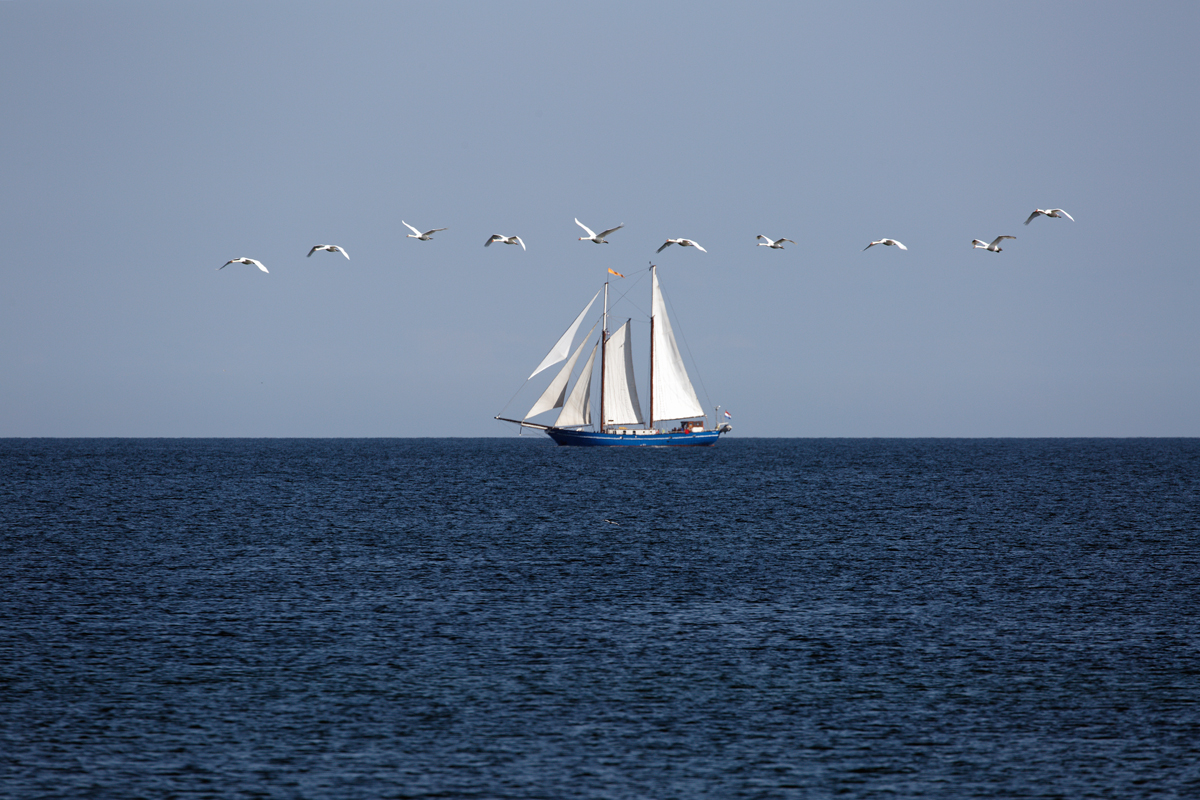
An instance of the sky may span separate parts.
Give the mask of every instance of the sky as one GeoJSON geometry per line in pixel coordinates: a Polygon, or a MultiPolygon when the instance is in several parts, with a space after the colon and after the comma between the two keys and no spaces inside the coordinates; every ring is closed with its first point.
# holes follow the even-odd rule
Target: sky
{"type": "Polygon", "coordinates": [[[731,411],[735,436],[798,437],[1200,436],[1200,261],[1196,247],[1200,167],[1200,3],[642,3],[92,2],[0,1],[0,266],[0,437],[347,437],[516,436],[493,416],[522,416],[542,388],[523,381],[608,277],[619,321],[631,317],[634,347],[648,347],[649,263],[655,261],[702,404],[731,411]],[[575,217],[595,230],[625,224],[604,246],[579,241],[575,217]],[[401,222],[448,229],[426,243],[407,238],[401,222]],[[1075,218],[1022,223],[1033,209],[1056,207],[1075,218]],[[1000,254],[973,249],[970,241],[1013,234],[1000,254]],[[520,235],[528,247],[481,246],[490,234],[520,235]],[[676,247],[654,253],[667,237],[691,237],[708,251],[676,247]],[[796,240],[781,251],[756,246],[755,235],[796,240]],[[270,274],[239,264],[216,268],[241,255],[263,261],[270,274]],[[350,254],[305,253],[326,242],[350,254]],[[863,246],[888,236],[909,248],[863,246]]]}

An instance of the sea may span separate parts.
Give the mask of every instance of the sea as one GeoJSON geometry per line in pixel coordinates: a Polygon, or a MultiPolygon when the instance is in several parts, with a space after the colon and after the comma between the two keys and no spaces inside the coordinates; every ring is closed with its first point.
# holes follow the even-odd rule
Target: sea
{"type": "Polygon", "coordinates": [[[0,439],[0,797],[18,798],[1197,798],[1200,792],[1200,439],[726,439],[710,449],[558,448],[542,436],[490,439],[0,439]]]}

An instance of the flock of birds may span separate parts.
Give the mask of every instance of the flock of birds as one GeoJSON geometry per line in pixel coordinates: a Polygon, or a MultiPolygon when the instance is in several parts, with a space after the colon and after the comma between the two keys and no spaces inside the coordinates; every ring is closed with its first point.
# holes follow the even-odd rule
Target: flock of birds
{"type": "MultiPolygon", "coordinates": [[[[315,251],[326,251],[340,253],[349,261],[348,253],[341,247],[337,245],[328,245],[320,244],[312,247],[306,257],[311,257],[315,251]]],[[[258,260],[245,257],[232,259],[221,266],[218,270],[222,269],[230,264],[239,263],[256,266],[260,270],[265,273],[269,272],[265,266],[258,260]]]]}
{"type": "MultiPolygon", "coordinates": [[[[612,228],[595,233],[576,218],[575,222],[588,236],[579,237],[579,241],[590,241],[596,244],[608,244],[607,237],[624,227],[624,223],[612,228]]],[[[1064,218],[1075,221],[1067,212],[1059,208],[1047,209],[1035,209],[1023,223],[1028,226],[1032,220],[1039,216],[1051,218],[1064,218]]],[[[979,239],[972,239],[973,248],[999,253],[1003,250],[999,243],[1004,240],[1017,238],[1010,235],[1000,235],[989,243],[979,239]]],[[[484,248],[496,243],[511,245],[519,245],[526,251],[525,242],[518,236],[508,236],[493,234],[484,243],[484,248]]],[[[434,228],[423,232],[401,219],[402,224],[413,232],[406,237],[424,241],[432,240],[434,234],[449,228],[434,228]]],[[[670,245],[678,245],[682,247],[694,247],[702,252],[708,252],[695,241],[687,238],[669,238],[657,249],[659,253],[670,245]]],[[[783,242],[796,243],[789,238],[772,239],[761,234],[755,237],[760,241],[757,246],[764,246],[772,249],[783,250],[783,242]]],[[[340,253],[349,260],[349,255],[342,246],[320,244],[312,247],[306,256],[310,257],[317,251],[340,253]]],[[[245,257],[232,259],[221,266],[218,270],[235,263],[255,266],[265,274],[269,270],[258,260],[245,257]]],[[[876,245],[894,246],[902,250],[908,249],[903,243],[890,237],[869,242],[864,251],[876,245]]]]}
{"type": "MultiPolygon", "coordinates": [[[[999,253],[1003,248],[999,246],[1002,241],[1008,239],[1016,240],[1016,236],[1008,235],[1002,235],[997,237],[990,243],[977,239],[972,240],[973,249],[983,249],[987,251],[999,253]]],[[[1074,222],[1072,217],[1062,209],[1035,209],[1023,223],[1027,225],[1040,214],[1050,218],[1066,218],[1074,222]]],[[[888,238],[873,241],[865,247],[864,251],[875,245],[895,246],[902,250],[908,249],[905,245],[897,240],[888,238]]],[[[769,246],[775,247],[777,245],[771,244],[769,246]]],[[[767,238],[760,235],[758,238],[767,238]]]]}

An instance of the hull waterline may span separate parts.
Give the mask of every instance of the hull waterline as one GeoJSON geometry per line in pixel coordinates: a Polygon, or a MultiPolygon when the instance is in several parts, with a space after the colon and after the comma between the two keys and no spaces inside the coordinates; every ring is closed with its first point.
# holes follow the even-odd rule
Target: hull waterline
{"type": "Polygon", "coordinates": [[[632,430],[624,433],[608,433],[551,428],[545,431],[559,446],[649,446],[656,447],[679,446],[714,446],[721,434],[717,430],[697,432],[665,432],[654,434],[640,434],[632,430]]]}

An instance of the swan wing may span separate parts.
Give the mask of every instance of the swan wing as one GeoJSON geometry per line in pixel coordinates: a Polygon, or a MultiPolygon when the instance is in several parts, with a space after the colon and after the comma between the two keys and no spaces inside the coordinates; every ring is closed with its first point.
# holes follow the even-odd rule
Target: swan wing
{"type": "Polygon", "coordinates": [[[596,238],[596,234],[589,228],[585,225],[580,222],[576,217],[575,220],[576,224],[584,230],[587,234],[589,238],[596,238]]]}
{"type": "Polygon", "coordinates": [[[616,227],[602,231],[597,238],[603,239],[612,233],[624,227],[624,222],[616,227]]]}
{"type": "Polygon", "coordinates": [[[411,225],[402,220],[402,224],[411,230],[415,235],[420,236],[421,232],[411,225]]]}

